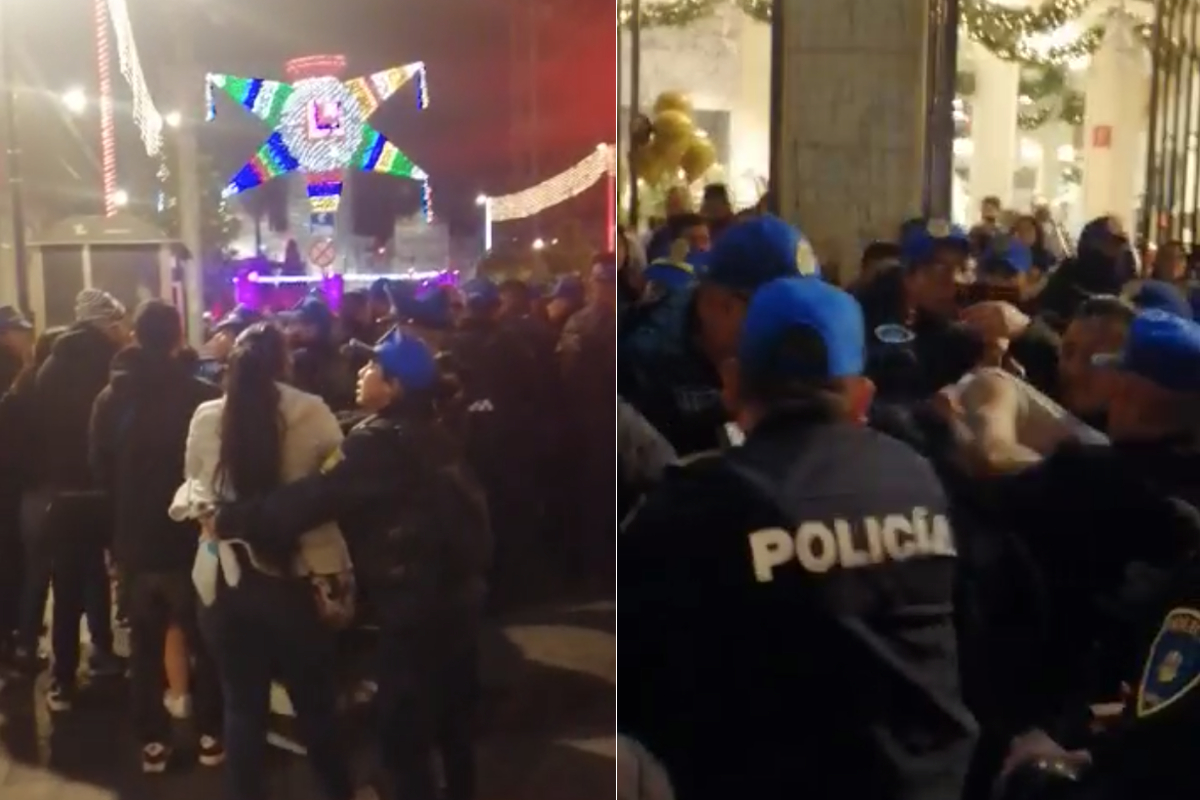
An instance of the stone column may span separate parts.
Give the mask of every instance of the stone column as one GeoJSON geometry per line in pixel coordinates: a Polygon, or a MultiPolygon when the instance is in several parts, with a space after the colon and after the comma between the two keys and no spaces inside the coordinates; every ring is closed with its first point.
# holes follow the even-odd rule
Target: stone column
{"type": "Polygon", "coordinates": [[[1119,217],[1127,227],[1134,225],[1142,147],[1141,132],[1145,123],[1149,89],[1149,70],[1148,55],[1136,36],[1133,19],[1126,13],[1113,12],[1109,17],[1103,42],[1091,60],[1085,82],[1086,104],[1083,149],[1082,203],[1085,221],[1110,213],[1119,217]]]}
{"type": "Polygon", "coordinates": [[[970,135],[973,145],[969,185],[971,221],[977,219],[983,197],[997,196],[1005,208],[1010,207],[1013,199],[1014,174],[1018,164],[1018,123],[1020,68],[1017,63],[1001,60],[981,45],[975,48],[975,91],[970,103],[970,135]]]}
{"type": "Polygon", "coordinates": [[[774,35],[774,72],[771,189],[778,214],[802,228],[826,268],[836,265],[844,282],[854,276],[862,248],[873,239],[894,238],[901,221],[921,213],[927,58],[928,7],[926,0],[839,0],[825,3],[812,0],[776,0],[776,29],[774,35]]]}

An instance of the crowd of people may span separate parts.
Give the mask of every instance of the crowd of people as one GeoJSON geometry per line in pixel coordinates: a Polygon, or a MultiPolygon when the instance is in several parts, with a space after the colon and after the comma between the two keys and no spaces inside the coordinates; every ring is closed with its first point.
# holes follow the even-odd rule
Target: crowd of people
{"type": "Polygon", "coordinates": [[[1200,795],[1200,766],[1187,754],[1200,723],[1200,330],[1185,247],[1167,242],[1142,266],[1118,220],[1107,216],[1087,224],[1073,246],[1041,215],[1010,215],[992,201],[971,231],[934,219],[913,219],[865,249],[858,274],[844,289],[825,278],[800,230],[756,208],[734,215],[722,187],[708,187],[698,213],[681,193],[647,237],[623,235],[619,269],[618,378],[618,576],[620,791],[643,800],[714,798],[881,798],[913,800],[1182,800],[1200,795]]]}
{"type": "Polygon", "coordinates": [[[475,797],[473,730],[479,704],[478,641],[486,617],[559,597],[612,591],[614,514],[605,484],[611,482],[615,256],[597,256],[586,277],[564,276],[547,294],[525,283],[475,278],[455,287],[378,282],[368,291],[347,293],[336,311],[317,295],[274,315],[239,306],[215,322],[199,352],[186,347],[179,310],[164,301],[148,300],[131,312],[101,288],[78,293],[73,326],[40,332],[14,307],[0,309],[0,665],[35,676],[41,669],[39,646],[51,588],[49,710],[66,715],[91,683],[126,674],[144,772],[158,773],[189,754],[205,765],[224,764],[227,800],[262,800],[272,684],[283,686],[318,785],[330,800],[375,797],[375,782],[351,774],[345,738],[339,733],[340,665],[346,647],[369,648],[383,780],[398,800],[475,797]],[[128,662],[114,651],[113,619],[130,627],[128,662]],[[191,718],[198,742],[180,742],[172,718],[191,718]],[[91,636],[86,671],[80,667],[82,617],[91,636]]]}

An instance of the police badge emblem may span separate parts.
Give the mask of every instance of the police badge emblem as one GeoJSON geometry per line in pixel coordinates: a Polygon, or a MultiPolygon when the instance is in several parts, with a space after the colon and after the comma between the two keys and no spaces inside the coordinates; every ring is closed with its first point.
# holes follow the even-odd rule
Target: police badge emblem
{"type": "Polygon", "coordinates": [[[1169,611],[1148,654],[1136,700],[1137,717],[1144,717],[1158,712],[1174,703],[1200,685],[1200,611],[1191,608],[1181,607],[1169,611]]]}
{"type": "Polygon", "coordinates": [[[801,276],[811,277],[819,274],[819,266],[815,252],[809,243],[806,238],[801,237],[797,245],[796,256],[796,263],[797,271],[801,276]]]}
{"type": "Polygon", "coordinates": [[[914,332],[902,325],[898,324],[884,324],[874,328],[874,334],[877,340],[883,344],[896,345],[902,345],[911,343],[916,338],[914,332]]]}
{"type": "Polygon", "coordinates": [[[932,219],[927,222],[926,229],[927,233],[932,237],[936,239],[940,239],[950,237],[952,230],[950,223],[942,219],[932,219]]]}

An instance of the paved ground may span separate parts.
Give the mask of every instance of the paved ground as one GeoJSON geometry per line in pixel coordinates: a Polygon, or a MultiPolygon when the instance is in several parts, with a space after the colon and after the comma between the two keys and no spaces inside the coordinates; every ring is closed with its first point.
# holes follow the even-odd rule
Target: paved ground
{"type": "MultiPolygon", "coordinates": [[[[613,604],[603,603],[550,609],[518,616],[498,631],[484,649],[484,676],[488,689],[484,731],[479,746],[482,800],[606,800],[614,795],[615,625],[613,604]]],[[[130,728],[123,683],[94,686],[71,714],[51,718],[42,700],[46,679],[9,683],[0,694],[0,800],[219,800],[219,771],[195,767],[160,776],[141,775],[138,750],[130,728]]],[[[302,759],[275,751],[272,800],[319,800],[302,759]]],[[[364,752],[362,770],[369,770],[369,757],[364,752]]]]}

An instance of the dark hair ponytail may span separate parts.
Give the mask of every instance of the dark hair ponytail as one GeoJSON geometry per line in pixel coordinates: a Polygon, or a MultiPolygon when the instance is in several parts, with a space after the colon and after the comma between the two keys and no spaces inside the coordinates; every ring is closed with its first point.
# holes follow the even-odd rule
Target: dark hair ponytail
{"type": "Polygon", "coordinates": [[[285,378],[288,353],[283,333],[270,323],[256,323],[238,337],[230,357],[225,375],[225,400],[220,427],[221,437],[219,458],[215,480],[221,490],[243,499],[267,494],[280,484],[284,425],[279,408],[280,392],[276,382],[285,378]]]}

